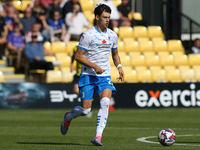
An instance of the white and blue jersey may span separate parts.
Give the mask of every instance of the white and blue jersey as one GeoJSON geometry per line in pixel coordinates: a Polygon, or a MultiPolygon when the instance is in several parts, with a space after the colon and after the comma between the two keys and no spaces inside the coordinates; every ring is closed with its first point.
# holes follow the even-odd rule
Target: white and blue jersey
{"type": "Polygon", "coordinates": [[[118,37],[116,33],[113,31],[107,28],[105,32],[101,32],[94,26],[86,31],[81,38],[78,48],[79,48],[86,51],[84,54],[84,58],[85,56],[90,62],[94,63],[100,67],[104,70],[106,71],[101,74],[96,74],[96,73],[94,69],[84,65],[82,65],[82,69],[81,74],[78,85],[79,85],[79,89],[81,100],[85,100],[92,99],[95,92],[98,96],[104,89],[111,89],[113,95],[116,91],[116,90],[111,80],[111,75],[109,58],[111,53],[111,50],[117,50],[118,41],[118,37]]]}
{"type": "Polygon", "coordinates": [[[84,32],[84,33],[80,40],[78,48],[79,48],[86,51],[84,54],[84,58],[85,56],[90,62],[94,63],[106,71],[102,73],[97,75],[94,69],[84,65],[82,65],[82,74],[90,75],[95,76],[109,76],[111,75],[110,66],[109,57],[111,53],[111,50],[116,50],[117,48],[118,42],[118,38],[117,34],[113,31],[111,29],[107,28],[105,32],[100,32],[95,26],[84,32]]]}

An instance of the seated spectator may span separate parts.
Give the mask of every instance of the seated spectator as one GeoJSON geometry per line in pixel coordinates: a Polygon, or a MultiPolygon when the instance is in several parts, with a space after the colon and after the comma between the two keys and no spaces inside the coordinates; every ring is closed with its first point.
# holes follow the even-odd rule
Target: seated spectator
{"type": "Polygon", "coordinates": [[[56,10],[60,12],[60,15],[62,15],[62,9],[60,7],[59,0],[53,0],[53,4],[50,4],[48,8],[47,7],[46,12],[47,20],[52,19],[53,19],[54,11],[56,10]]]}
{"type": "Polygon", "coordinates": [[[24,36],[28,31],[30,31],[32,27],[32,25],[36,22],[36,18],[32,16],[32,9],[29,7],[28,6],[25,10],[25,13],[23,18],[20,18],[20,22],[22,23],[23,27],[22,32],[24,36]]]}
{"type": "Polygon", "coordinates": [[[66,2],[62,10],[63,15],[62,13],[63,20],[64,20],[67,14],[67,13],[72,12],[73,12],[73,8],[72,10],[74,4],[78,4],[80,8],[80,12],[82,12],[81,6],[79,2],[79,0],[68,0],[70,1],[66,2]]]}
{"type": "MultiPolygon", "coordinates": [[[[19,19],[16,13],[15,12],[13,7],[12,6],[8,6],[6,12],[7,12],[7,16],[5,18],[6,24],[9,32],[13,31],[13,27],[14,21],[18,21],[19,23],[19,19]]],[[[20,22],[19,24],[19,29],[22,30],[23,28],[23,26],[20,22]]]]}
{"type": "Polygon", "coordinates": [[[97,2],[96,5],[100,4],[101,3],[102,3],[109,6],[111,9],[112,10],[110,20],[112,24],[112,27],[109,28],[115,27],[124,26],[131,26],[131,25],[130,21],[120,19],[120,16],[116,6],[114,5],[113,1],[107,0],[101,0],[97,2]]]}
{"type": "Polygon", "coordinates": [[[194,40],[194,45],[191,49],[191,53],[198,54],[200,54],[200,38],[199,40],[198,38],[194,40]]]}
{"type": "Polygon", "coordinates": [[[62,41],[63,41],[66,34],[66,28],[64,23],[63,20],[60,19],[61,15],[60,17],[60,12],[57,10],[55,10],[53,14],[53,18],[55,19],[51,19],[49,20],[49,24],[52,28],[53,26],[55,38],[57,38],[57,41],[61,40],[62,41]]]}
{"type": "Polygon", "coordinates": [[[38,34],[37,32],[33,32],[31,38],[32,38],[32,42],[31,43],[27,43],[25,46],[25,54],[26,56],[29,60],[30,67],[28,68],[33,69],[38,69],[53,70],[54,68],[52,63],[50,62],[46,62],[44,58],[43,45],[49,38],[48,36],[44,34],[42,35],[44,39],[42,40],[44,41],[38,42],[37,39],[38,34]]]}
{"type": "Polygon", "coordinates": [[[68,26],[68,30],[65,38],[65,43],[68,44],[66,43],[70,40],[74,41],[78,41],[79,39],[80,34],[82,33],[83,27],[85,27],[89,28],[89,23],[88,21],[82,12],[80,12],[80,6],[78,4],[74,4],[73,7],[73,12],[71,12],[67,13],[65,20],[66,25],[68,26]]]}
{"type": "Polygon", "coordinates": [[[35,22],[32,26],[32,29],[30,31],[26,32],[25,36],[25,40],[27,44],[28,43],[32,41],[31,35],[32,37],[32,32],[34,32],[38,33],[37,39],[38,43],[39,41],[43,41],[43,37],[41,33],[39,32],[40,28],[40,24],[36,23],[35,22]]]}
{"type": "Polygon", "coordinates": [[[0,4],[0,16],[5,17],[6,17],[6,13],[3,7],[1,1],[0,4]]]}
{"type": "Polygon", "coordinates": [[[14,24],[14,32],[11,32],[8,36],[8,40],[7,38],[8,44],[9,54],[13,55],[17,55],[17,62],[15,67],[16,69],[16,73],[20,67],[20,65],[22,53],[24,49],[24,41],[20,31],[19,24],[20,23],[16,22],[14,24]]]}
{"type": "Polygon", "coordinates": [[[7,39],[8,31],[5,23],[5,19],[1,16],[0,17],[0,56],[1,58],[3,54],[4,56],[5,50],[4,52],[5,47],[6,42],[7,44],[7,39]]]}
{"type": "Polygon", "coordinates": [[[15,14],[18,16],[19,12],[15,7],[13,3],[13,0],[7,0],[5,4],[3,6],[4,10],[7,10],[8,7],[13,7],[14,9],[15,14]]]}
{"type": "Polygon", "coordinates": [[[41,12],[44,13],[45,13],[45,10],[41,7],[40,2],[39,0],[32,0],[32,1],[29,7],[32,9],[32,16],[36,17],[34,18],[38,18],[38,17],[41,12]]]}
{"type": "Polygon", "coordinates": [[[128,4],[129,2],[129,0],[122,0],[121,6],[120,4],[117,8],[120,15],[120,19],[124,21],[129,21],[131,24],[131,26],[140,25],[147,26],[147,22],[144,20],[135,20],[134,17],[134,13],[131,9],[130,4],[128,4]],[[130,19],[129,20],[128,15],[130,12],[132,16],[132,19],[130,19]]]}

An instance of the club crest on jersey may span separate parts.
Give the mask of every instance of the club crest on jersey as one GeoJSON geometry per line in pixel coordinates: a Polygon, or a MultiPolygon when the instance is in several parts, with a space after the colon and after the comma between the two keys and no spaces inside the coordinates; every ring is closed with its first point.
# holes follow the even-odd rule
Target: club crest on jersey
{"type": "Polygon", "coordinates": [[[106,43],[105,39],[104,41],[103,39],[102,43],[106,43]]]}
{"type": "Polygon", "coordinates": [[[82,34],[81,41],[84,39],[84,36],[82,34]]]}

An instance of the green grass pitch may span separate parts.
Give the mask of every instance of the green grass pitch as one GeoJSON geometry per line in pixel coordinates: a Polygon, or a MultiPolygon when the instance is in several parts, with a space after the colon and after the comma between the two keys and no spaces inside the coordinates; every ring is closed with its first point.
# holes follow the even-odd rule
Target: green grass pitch
{"type": "Polygon", "coordinates": [[[66,110],[62,109],[35,109],[13,110],[0,110],[0,149],[17,149],[21,150],[25,149],[44,150],[94,150],[98,149],[113,150],[163,150],[167,149],[180,150],[195,150],[200,149],[200,108],[160,108],[158,109],[119,109],[110,112],[106,129],[105,128],[102,140],[103,146],[99,147],[93,146],[90,142],[93,137],[94,137],[96,128],[96,117],[98,110],[94,108],[92,118],[86,118],[86,116],[79,117],[72,121],[68,132],[64,137],[60,132],[60,125],[63,119],[63,116],[66,110]],[[170,128],[174,130],[177,136],[175,144],[169,147],[165,147],[157,143],[147,143],[136,140],[142,137],[150,137],[145,140],[152,142],[157,142],[157,135],[162,128],[170,128]]]}

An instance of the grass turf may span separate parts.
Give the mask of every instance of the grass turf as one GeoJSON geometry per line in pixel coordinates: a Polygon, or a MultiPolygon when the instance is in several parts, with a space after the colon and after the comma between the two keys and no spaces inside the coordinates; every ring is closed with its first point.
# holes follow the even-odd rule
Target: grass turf
{"type": "Polygon", "coordinates": [[[35,149],[39,150],[41,149],[60,150],[64,149],[69,150],[90,150],[90,149],[123,150],[157,150],[168,149],[179,150],[194,149],[192,150],[200,149],[200,143],[199,139],[200,133],[200,121],[199,116],[200,112],[200,108],[163,108],[161,109],[118,109],[115,111],[110,112],[107,125],[102,138],[103,147],[95,147],[90,142],[93,137],[94,137],[96,128],[96,117],[98,110],[94,109],[92,118],[87,118],[84,116],[77,118],[73,120],[68,131],[67,135],[63,136],[60,132],[60,125],[63,119],[63,116],[66,110],[60,109],[35,109],[13,110],[0,110],[0,149],[35,149]],[[155,136],[145,140],[157,142],[157,135],[162,128],[170,128],[174,130],[177,136],[176,144],[186,144],[184,145],[174,145],[169,147],[165,147],[159,144],[153,143],[145,143],[136,140],[139,138],[144,137],[155,136]],[[180,135],[190,135],[188,136],[178,136],[180,135]]]}

